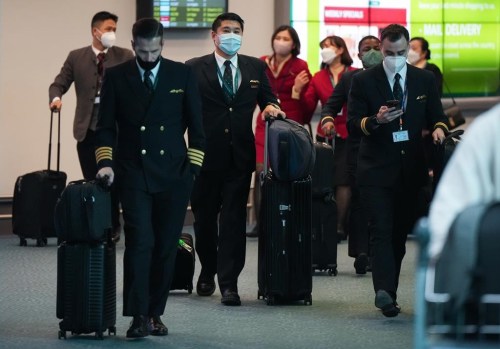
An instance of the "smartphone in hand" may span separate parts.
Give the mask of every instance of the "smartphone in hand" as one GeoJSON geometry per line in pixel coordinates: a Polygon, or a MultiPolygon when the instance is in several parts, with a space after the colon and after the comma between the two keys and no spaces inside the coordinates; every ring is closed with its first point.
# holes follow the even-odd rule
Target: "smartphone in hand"
{"type": "Polygon", "coordinates": [[[400,101],[398,100],[389,100],[387,101],[386,102],[386,106],[389,108],[394,107],[399,108],[400,106],[400,101]]]}

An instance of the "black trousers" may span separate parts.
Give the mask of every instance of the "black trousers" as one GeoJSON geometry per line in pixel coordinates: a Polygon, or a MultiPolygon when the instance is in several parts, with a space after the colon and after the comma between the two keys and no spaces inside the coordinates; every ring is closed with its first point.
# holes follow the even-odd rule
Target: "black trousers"
{"type": "Polygon", "coordinates": [[[369,186],[360,186],[361,198],[366,211],[371,245],[373,283],[375,292],[379,290],[386,290],[396,298],[402,261],[406,251],[405,247],[407,236],[413,227],[415,220],[415,201],[417,196],[418,188],[415,184],[401,184],[393,187],[369,186]]]}
{"type": "Polygon", "coordinates": [[[357,158],[360,144],[360,140],[351,136],[347,138],[346,147],[347,159],[346,163],[349,182],[351,189],[351,198],[349,220],[348,251],[348,256],[356,258],[359,254],[364,253],[370,256],[369,248],[369,244],[368,221],[367,221],[365,209],[362,204],[360,192],[356,177],[357,165],[357,158]]]}
{"type": "MultiPolygon", "coordinates": [[[[83,176],[85,180],[91,180],[95,179],[98,170],[97,167],[95,153],[95,132],[89,129],[84,140],[77,143],[77,151],[83,176]]],[[[120,226],[120,219],[119,196],[114,184],[111,188],[112,220],[113,229],[120,226]]]]}
{"type": "Polygon", "coordinates": [[[202,172],[196,179],[191,200],[191,205],[195,218],[194,227],[196,238],[196,248],[202,267],[200,278],[212,278],[217,273],[219,286],[221,290],[229,288],[236,290],[238,277],[244,266],[246,249],[246,232],[247,204],[251,178],[251,172],[242,172],[235,169],[225,171],[202,172]]]}
{"type": "Polygon", "coordinates": [[[120,198],[123,210],[125,241],[124,265],[123,316],[129,316],[144,315],[161,316],[164,312],[169,293],[174,270],[178,242],[183,226],[187,207],[193,183],[192,175],[188,175],[184,179],[173,182],[169,190],[158,193],[149,193],[142,190],[127,188],[120,188],[120,198]]]}

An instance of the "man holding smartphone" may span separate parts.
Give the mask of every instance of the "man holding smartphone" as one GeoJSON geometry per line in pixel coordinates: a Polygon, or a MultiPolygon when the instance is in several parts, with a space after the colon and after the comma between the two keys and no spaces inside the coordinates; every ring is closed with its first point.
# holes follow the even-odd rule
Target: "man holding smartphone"
{"type": "Polygon", "coordinates": [[[400,269],[405,252],[406,237],[413,227],[416,217],[415,203],[419,188],[425,183],[428,174],[423,150],[421,133],[423,128],[433,129],[432,138],[435,143],[442,141],[448,128],[433,74],[406,64],[409,47],[409,33],[402,25],[391,24],[381,32],[381,50],[384,57],[383,63],[353,76],[348,103],[348,128],[350,133],[355,132],[362,136],[358,159],[357,177],[360,188],[362,202],[368,218],[372,251],[372,274],[375,294],[375,306],[382,310],[383,315],[389,317],[397,316],[401,309],[396,301],[400,269]]]}

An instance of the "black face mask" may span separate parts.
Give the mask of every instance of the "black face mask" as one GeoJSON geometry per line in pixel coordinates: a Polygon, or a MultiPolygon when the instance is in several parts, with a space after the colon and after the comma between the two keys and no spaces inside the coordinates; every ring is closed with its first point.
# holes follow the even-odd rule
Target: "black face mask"
{"type": "Polygon", "coordinates": [[[142,60],[137,54],[136,59],[140,67],[145,70],[152,70],[158,63],[160,61],[161,55],[158,56],[156,60],[152,62],[149,62],[142,60]]]}

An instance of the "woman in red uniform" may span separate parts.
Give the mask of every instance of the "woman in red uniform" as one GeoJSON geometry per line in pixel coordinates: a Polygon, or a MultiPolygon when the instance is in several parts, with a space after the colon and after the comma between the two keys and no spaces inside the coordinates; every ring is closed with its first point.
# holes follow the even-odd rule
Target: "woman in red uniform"
{"type": "MultiPolygon", "coordinates": [[[[303,101],[303,97],[310,79],[311,75],[308,68],[307,62],[297,57],[300,52],[300,41],[297,32],[291,26],[283,25],[276,29],[271,38],[272,54],[260,58],[267,63],[266,73],[273,91],[279,100],[281,109],[285,112],[287,118],[303,124],[309,123],[312,115],[305,108],[303,101]]],[[[264,143],[265,123],[262,119],[261,113],[257,118],[255,134],[256,156],[256,166],[254,192],[254,205],[257,223],[253,231],[246,235],[250,237],[257,237],[260,203],[260,192],[258,184],[258,178],[263,169],[264,153],[264,143]]]]}
{"type": "MultiPolygon", "coordinates": [[[[323,106],[334,90],[343,73],[355,69],[351,66],[353,62],[346,45],[345,41],[339,36],[328,36],[320,42],[322,62],[321,69],[315,74],[310,83],[304,96],[304,102],[309,113],[313,113],[316,108],[319,100],[323,106]]],[[[334,123],[336,135],[335,144],[335,174],[333,180],[333,184],[335,188],[335,196],[337,204],[337,218],[338,220],[337,231],[341,238],[345,238],[344,223],[345,222],[350,200],[350,191],[349,180],[346,161],[346,139],[348,134],[346,126],[347,110],[345,106],[341,111],[334,119],[334,123]]],[[[319,141],[327,141],[320,124],[318,124],[316,139],[319,141]]]]}

